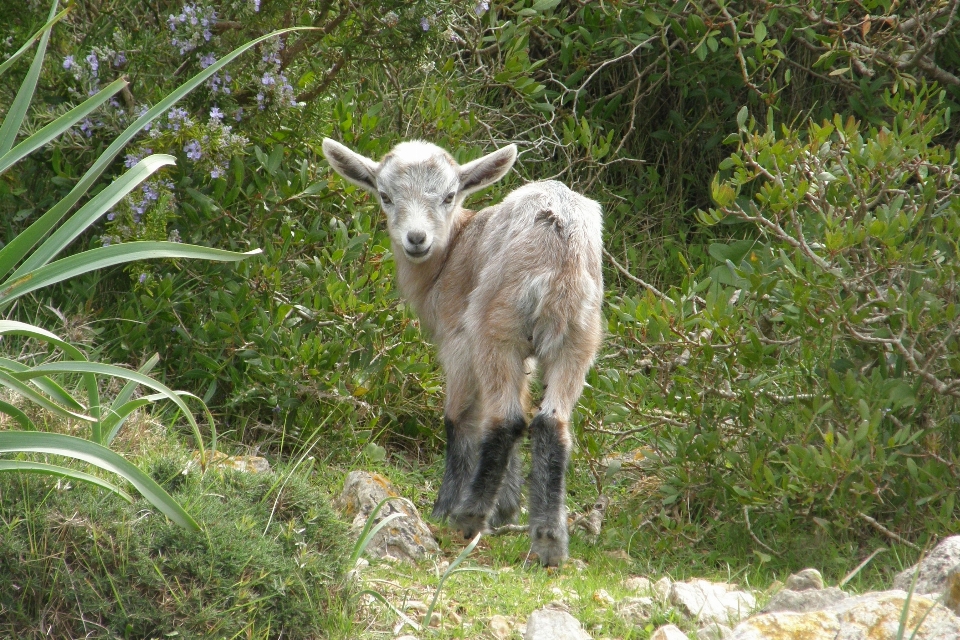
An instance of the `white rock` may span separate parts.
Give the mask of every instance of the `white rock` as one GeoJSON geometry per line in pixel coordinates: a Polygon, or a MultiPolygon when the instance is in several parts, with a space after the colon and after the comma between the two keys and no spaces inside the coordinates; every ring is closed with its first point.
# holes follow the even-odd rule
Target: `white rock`
{"type": "Polygon", "coordinates": [[[788,577],[784,588],[794,591],[801,591],[824,588],[824,581],[820,572],[814,568],[808,568],[788,577]]]}
{"type": "Polygon", "coordinates": [[[698,630],[697,636],[698,640],[724,640],[732,634],[732,629],[731,629],[725,625],[717,623],[711,623],[704,627],[698,630]]]}
{"type": "Polygon", "coordinates": [[[593,600],[604,607],[613,605],[615,601],[613,597],[604,589],[599,589],[594,592],[593,596],[593,600]]]}
{"type": "Polygon", "coordinates": [[[919,566],[919,576],[914,589],[914,593],[925,594],[943,593],[945,589],[947,574],[960,563],[960,536],[952,536],[943,540],[917,565],[903,571],[896,576],[893,583],[894,589],[909,591],[916,571],[919,566]]]}
{"type": "Polygon", "coordinates": [[[527,621],[523,640],[591,640],[591,636],[584,631],[580,622],[568,613],[552,609],[547,608],[537,610],[531,613],[527,621]]]}
{"type": "MultiPolygon", "coordinates": [[[[776,612],[757,615],[739,624],[727,640],[793,640],[799,638],[806,640],[895,640],[908,594],[900,589],[847,598],[825,609],[802,613],[776,612]]],[[[902,637],[917,640],[944,640],[960,638],[960,619],[948,609],[921,595],[911,597],[907,628],[902,637]]]]}
{"type": "Polygon", "coordinates": [[[673,624],[662,626],[655,630],[650,637],[650,640],[689,640],[687,636],[684,632],[674,625],[673,624]]]}
{"type": "Polygon", "coordinates": [[[654,599],[645,595],[640,597],[629,597],[625,598],[618,603],[616,609],[617,615],[630,625],[643,627],[650,619],[654,606],[654,599]]]}
{"type": "Polygon", "coordinates": [[[653,584],[652,589],[653,594],[661,601],[666,601],[669,595],[673,583],[669,577],[664,577],[653,584]]]}
{"type": "Polygon", "coordinates": [[[641,593],[645,595],[652,593],[653,585],[649,579],[641,576],[642,577],[632,577],[626,580],[623,585],[626,590],[641,593]]]}
{"type": "Polygon", "coordinates": [[[507,640],[512,635],[513,626],[509,619],[504,616],[498,614],[491,617],[489,624],[489,627],[492,634],[497,640],[507,640]]]}
{"type": "Polygon", "coordinates": [[[761,612],[766,613],[782,611],[798,612],[799,613],[823,609],[836,603],[848,597],[848,594],[835,587],[825,588],[827,589],[797,591],[785,589],[774,595],[761,612]]]}
{"type": "Polygon", "coordinates": [[[703,624],[712,622],[725,623],[738,621],[749,614],[756,606],[756,599],[751,593],[737,590],[725,583],[714,583],[704,580],[696,579],[691,581],[674,583],[670,589],[669,598],[670,603],[678,607],[682,612],[703,624]]]}
{"type": "MultiPolygon", "coordinates": [[[[386,503],[376,516],[376,523],[395,513],[401,513],[401,517],[394,519],[374,536],[366,550],[368,555],[390,561],[417,562],[430,555],[439,553],[439,547],[431,532],[410,500],[399,498],[386,503]]],[[[334,503],[346,517],[353,519],[352,530],[357,534],[362,530],[369,516],[379,503],[386,498],[399,496],[388,480],[383,476],[362,471],[353,471],[346,478],[342,493],[334,503]]]]}

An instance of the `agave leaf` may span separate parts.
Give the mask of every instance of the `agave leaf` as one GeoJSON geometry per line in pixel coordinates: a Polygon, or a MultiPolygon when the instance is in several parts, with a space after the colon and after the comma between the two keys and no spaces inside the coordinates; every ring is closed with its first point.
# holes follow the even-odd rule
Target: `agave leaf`
{"type": "MultiPolygon", "coordinates": [[[[103,441],[104,445],[109,445],[113,440],[129,414],[135,407],[125,414],[122,409],[129,403],[133,393],[139,384],[134,381],[128,381],[106,411],[107,415],[102,420],[102,427],[106,435],[103,441]]],[[[147,375],[160,360],[159,354],[154,354],[139,368],[137,372],[147,375]]]]}
{"type": "MultiPolygon", "coordinates": [[[[0,156],[4,156],[12,147],[33,96],[42,66],[51,31],[47,29],[41,36],[36,54],[24,80],[0,127],[0,156]]],[[[50,12],[48,22],[55,17],[58,0],[54,0],[50,12]]]]}
{"type": "Polygon", "coordinates": [[[15,431],[0,431],[0,453],[13,452],[31,452],[61,455],[81,460],[117,474],[128,481],[152,504],[174,522],[193,531],[199,531],[200,527],[192,517],[158,484],[134,465],[113,451],[90,441],[66,435],[54,433],[15,431]]]}
{"type": "Polygon", "coordinates": [[[32,47],[33,43],[37,41],[44,33],[48,31],[70,11],[72,7],[67,7],[55,16],[29,38],[19,49],[0,65],[0,76],[18,59],[32,47]]]}
{"type": "Polygon", "coordinates": [[[139,260],[158,258],[186,258],[218,261],[235,262],[260,253],[260,249],[239,253],[217,249],[171,242],[129,242],[90,250],[69,256],[43,266],[18,278],[12,280],[4,289],[0,289],[0,307],[27,293],[93,270],[139,260]]]}
{"type": "Polygon", "coordinates": [[[56,465],[36,462],[8,460],[0,460],[0,471],[32,472],[47,475],[52,475],[64,477],[100,486],[112,492],[131,503],[133,499],[129,494],[115,485],[96,476],[83,472],[56,465]]]}
{"type": "Polygon", "coordinates": [[[57,137],[88,115],[122,89],[128,83],[123,79],[118,79],[81,104],[62,115],[20,143],[0,158],[0,174],[20,160],[57,137]]]}
{"type": "MultiPolygon", "coordinates": [[[[67,419],[76,419],[88,422],[95,422],[96,418],[62,407],[36,391],[30,386],[24,383],[18,376],[27,376],[31,372],[12,372],[0,369],[0,386],[7,387],[28,399],[39,406],[67,419]]],[[[36,374],[41,377],[44,374],[36,374]]]]}
{"type": "MultiPolygon", "coordinates": [[[[161,115],[191,91],[227,64],[246,51],[267,39],[293,31],[316,29],[311,27],[292,27],[275,31],[242,45],[226,56],[199,73],[175,90],[140,117],[119,135],[99,157],[67,195],[26,229],[14,238],[0,250],[0,277],[10,272],[30,251],[67,213],[94,183],[126,144],[149,123],[161,115]]],[[[13,275],[14,279],[26,276],[26,271],[20,267],[13,275]]]]}
{"type": "MultiPolygon", "coordinates": [[[[76,411],[82,411],[86,408],[74,399],[72,395],[51,379],[47,377],[42,377],[31,380],[32,384],[45,393],[60,404],[70,408],[76,411]]],[[[6,370],[12,372],[22,372],[30,369],[30,367],[21,363],[5,358],[0,358],[0,370],[6,370]]]]}
{"type": "Polygon", "coordinates": [[[0,335],[23,335],[44,342],[49,342],[62,349],[67,356],[74,360],[87,360],[82,352],[70,343],[49,331],[37,326],[17,321],[9,320],[0,320],[0,335]]]}
{"type": "Polygon", "coordinates": [[[24,272],[31,272],[46,264],[65,248],[78,236],[108,211],[130,192],[163,166],[174,165],[176,161],[175,157],[165,154],[154,154],[141,160],[133,167],[87,202],[59,228],[37,249],[24,261],[20,268],[24,272]]]}
{"type": "Polygon", "coordinates": [[[30,418],[23,411],[11,404],[0,400],[0,413],[5,413],[13,417],[20,425],[24,430],[36,430],[36,426],[30,418]]]}

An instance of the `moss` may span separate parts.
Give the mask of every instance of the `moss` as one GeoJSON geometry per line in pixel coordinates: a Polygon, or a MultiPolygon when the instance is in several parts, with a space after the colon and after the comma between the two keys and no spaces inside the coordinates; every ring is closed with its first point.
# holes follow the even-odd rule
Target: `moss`
{"type": "Polygon", "coordinates": [[[169,471],[184,468],[177,460],[160,459],[146,465],[160,481],[179,476],[174,482],[164,482],[204,528],[195,534],[170,523],[141,500],[130,505],[95,488],[83,485],[67,490],[53,478],[0,473],[0,637],[30,637],[153,638],[176,632],[180,638],[272,637],[297,638],[343,637],[351,622],[341,578],[348,553],[345,526],[334,517],[321,492],[304,479],[272,473],[251,475],[229,470],[173,476],[169,471]]]}

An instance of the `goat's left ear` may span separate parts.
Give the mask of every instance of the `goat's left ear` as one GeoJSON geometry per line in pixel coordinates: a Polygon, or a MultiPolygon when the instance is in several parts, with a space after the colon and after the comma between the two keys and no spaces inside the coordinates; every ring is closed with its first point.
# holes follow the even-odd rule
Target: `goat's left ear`
{"type": "Polygon", "coordinates": [[[460,167],[460,190],[462,195],[467,195],[491,185],[500,179],[510,170],[517,158],[517,148],[514,143],[476,160],[470,162],[460,167]]]}

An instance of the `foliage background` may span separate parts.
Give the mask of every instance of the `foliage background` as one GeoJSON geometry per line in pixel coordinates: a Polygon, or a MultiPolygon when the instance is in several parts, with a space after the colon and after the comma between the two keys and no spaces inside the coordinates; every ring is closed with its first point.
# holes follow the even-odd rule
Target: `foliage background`
{"type": "MultiPolygon", "coordinates": [[[[165,262],[87,276],[12,309],[10,317],[47,322],[93,353],[135,366],[157,351],[169,385],[192,390],[209,403],[228,442],[282,457],[309,445],[335,452],[352,464],[378,464],[388,457],[436,466],[441,447],[442,375],[393,285],[390,246],[374,202],[330,175],[318,146],[329,135],[374,158],[410,136],[434,140],[464,162],[511,141],[521,146],[517,171],[471,204],[482,207],[527,180],[557,178],[603,203],[606,224],[607,340],[577,412],[578,465],[589,470],[597,492],[614,493],[625,520],[624,541],[639,527],[654,527],[664,537],[739,539],[765,563],[780,549],[842,538],[854,547],[879,531],[923,544],[956,529],[960,425],[957,344],[958,130],[950,116],[960,98],[958,2],[665,2],[405,2],[363,3],[236,0],[215,3],[156,0],[137,10],[118,0],[78,4],[54,34],[30,128],[40,127],[100,84],[124,74],[132,81],[127,95],[0,181],[0,239],[7,242],[70,188],[78,172],[135,113],[234,45],[281,26],[310,25],[318,29],[261,47],[189,99],[130,147],[128,162],[149,151],[176,154],[179,165],[117,209],[85,245],[166,237],[239,251],[262,246],[265,257],[234,266],[165,262]],[[629,466],[640,465],[642,482],[627,488],[629,466]]],[[[0,7],[0,54],[10,54],[45,18],[43,2],[0,7]]],[[[23,359],[46,357],[8,340],[2,347],[23,359]]],[[[0,105],[11,104],[13,87],[3,86],[0,105]]]]}

